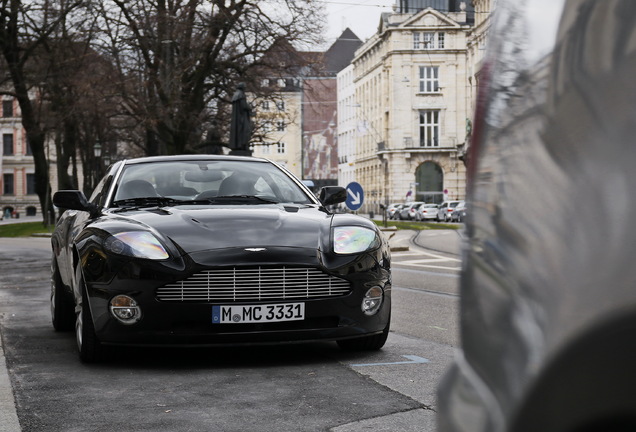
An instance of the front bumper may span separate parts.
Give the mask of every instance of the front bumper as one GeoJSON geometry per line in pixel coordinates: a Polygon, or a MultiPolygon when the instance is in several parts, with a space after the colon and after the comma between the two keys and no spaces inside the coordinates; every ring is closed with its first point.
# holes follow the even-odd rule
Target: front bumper
{"type": "Polygon", "coordinates": [[[376,334],[386,329],[390,319],[391,297],[391,281],[387,258],[381,250],[353,257],[319,257],[315,251],[279,250],[255,260],[252,255],[246,263],[245,254],[230,250],[201,253],[185,257],[181,266],[168,262],[152,262],[137,260],[99,267],[113,269],[111,277],[85,277],[88,297],[97,337],[103,344],[151,346],[190,346],[287,343],[320,340],[336,340],[376,334]],[[227,302],[170,302],[158,300],[156,290],[167,283],[182,280],[202,270],[218,268],[219,263],[225,268],[232,266],[240,267],[269,266],[276,264],[312,267],[349,281],[351,288],[349,294],[337,297],[286,300],[227,302]],[[299,302],[305,304],[305,318],[301,321],[258,323],[212,324],[212,308],[217,305],[261,305],[299,302]],[[109,300],[117,294],[125,294],[134,298],[142,311],[142,318],[138,323],[130,325],[121,324],[109,312],[109,300]],[[375,315],[369,317],[363,313],[361,306],[364,295],[371,286],[380,286],[384,291],[383,305],[375,315]]]}

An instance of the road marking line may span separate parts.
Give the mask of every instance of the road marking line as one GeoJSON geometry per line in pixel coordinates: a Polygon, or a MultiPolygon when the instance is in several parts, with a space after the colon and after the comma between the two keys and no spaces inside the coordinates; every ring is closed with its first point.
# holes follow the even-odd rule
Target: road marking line
{"type": "Polygon", "coordinates": [[[461,259],[454,258],[428,252],[425,252],[421,251],[423,252],[412,253],[414,252],[398,253],[391,254],[394,256],[402,257],[414,255],[415,256],[425,256],[437,259],[450,261],[461,262],[461,259]]]}
{"type": "Polygon", "coordinates": [[[394,257],[400,257],[415,256],[419,256],[423,255],[421,253],[407,252],[393,252],[390,254],[394,257]]]}
{"type": "Polygon", "coordinates": [[[424,259],[414,260],[402,261],[402,263],[412,263],[410,262],[419,263],[425,263],[444,262],[449,261],[449,260],[441,258],[431,258],[429,259],[424,259]]]}
{"type": "Polygon", "coordinates": [[[413,364],[422,364],[431,362],[428,359],[413,355],[403,355],[402,357],[409,359],[410,361],[393,362],[381,363],[376,363],[356,364],[352,364],[349,366],[355,367],[378,366],[392,365],[413,364]]]}
{"type": "Polygon", "coordinates": [[[402,265],[409,266],[425,268],[430,268],[446,270],[459,271],[461,271],[461,267],[454,267],[438,266],[423,264],[419,264],[418,261],[410,261],[406,262],[394,262],[391,264],[397,267],[402,265]]]}

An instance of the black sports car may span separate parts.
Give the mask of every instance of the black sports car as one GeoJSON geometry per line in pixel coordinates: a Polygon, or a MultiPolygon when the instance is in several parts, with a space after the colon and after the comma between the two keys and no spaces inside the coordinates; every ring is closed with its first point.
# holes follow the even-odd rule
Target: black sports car
{"type": "Polygon", "coordinates": [[[326,207],[346,200],[346,189],[334,186],[322,188],[319,201],[301,182],[283,168],[260,158],[197,155],[142,158],[116,162],[97,186],[89,200],[79,191],[58,191],[52,200],[58,208],[66,209],[53,232],[51,309],[54,329],[61,331],[75,328],[80,357],[84,361],[98,361],[108,345],[179,346],[296,342],[315,340],[335,340],[344,349],[380,349],[387,339],[390,322],[391,296],[390,252],[386,241],[373,222],[355,215],[331,214],[326,207]]]}

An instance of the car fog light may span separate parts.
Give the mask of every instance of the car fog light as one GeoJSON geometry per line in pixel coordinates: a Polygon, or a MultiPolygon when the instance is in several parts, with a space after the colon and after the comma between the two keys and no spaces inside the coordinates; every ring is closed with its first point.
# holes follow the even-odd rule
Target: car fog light
{"type": "Polygon", "coordinates": [[[119,295],[112,298],[110,302],[110,310],[112,315],[121,323],[129,325],[138,322],[141,318],[141,310],[134,299],[125,295],[119,295]]]}
{"type": "Polygon", "coordinates": [[[378,312],[382,304],[383,300],[383,289],[377,286],[373,287],[366,292],[364,298],[362,302],[362,311],[367,315],[371,316],[378,312]]]}

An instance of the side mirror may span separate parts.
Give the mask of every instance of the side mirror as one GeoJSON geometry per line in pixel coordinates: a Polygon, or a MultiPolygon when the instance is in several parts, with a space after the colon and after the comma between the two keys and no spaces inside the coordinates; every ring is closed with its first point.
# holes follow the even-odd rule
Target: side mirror
{"type": "Polygon", "coordinates": [[[76,190],[62,190],[55,193],[53,197],[53,204],[58,207],[64,209],[68,209],[86,211],[90,213],[93,218],[96,214],[98,209],[97,206],[89,202],[83,192],[76,190]]]}
{"type": "Polygon", "coordinates": [[[327,206],[345,202],[347,197],[347,192],[345,188],[337,186],[327,186],[320,189],[319,199],[323,206],[327,206]]]}

